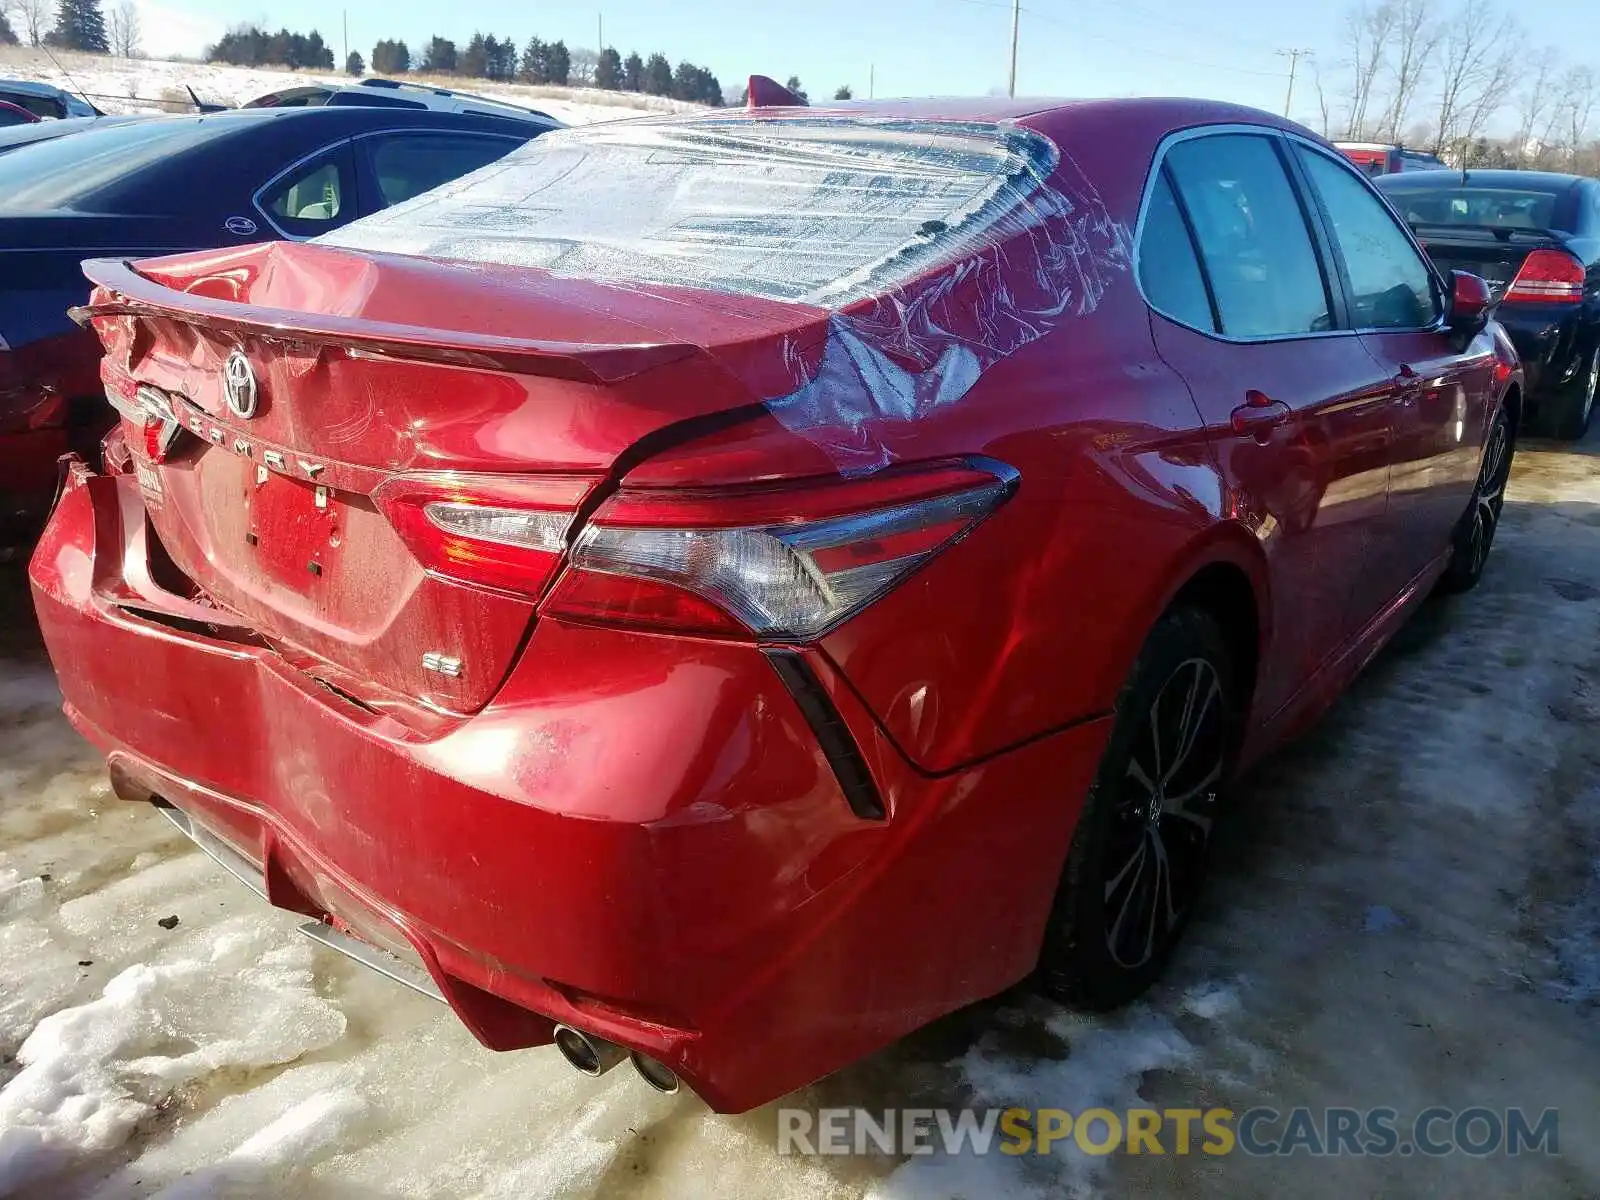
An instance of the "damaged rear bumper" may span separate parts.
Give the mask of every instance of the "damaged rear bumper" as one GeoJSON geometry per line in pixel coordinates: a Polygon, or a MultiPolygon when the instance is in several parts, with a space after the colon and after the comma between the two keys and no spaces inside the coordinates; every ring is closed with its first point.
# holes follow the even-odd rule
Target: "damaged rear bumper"
{"type": "Polygon", "coordinates": [[[568,1023],[661,1060],[718,1111],[742,1111],[825,1075],[949,1011],[1000,991],[1031,972],[1073,826],[1108,730],[1092,721],[966,769],[931,777],[913,770],[820,655],[808,654],[885,801],[886,819],[865,820],[853,813],[815,734],[779,674],[756,647],[579,627],[543,619],[493,702],[479,714],[422,731],[324,685],[220,612],[158,587],[137,487],[128,477],[100,477],[76,465],[30,565],[36,606],[72,723],[106,754],[118,795],[166,805],[276,904],[322,924],[347,953],[367,945],[425,972],[425,980],[487,1047],[508,1049],[550,1042],[555,1022],[568,1023]]]}

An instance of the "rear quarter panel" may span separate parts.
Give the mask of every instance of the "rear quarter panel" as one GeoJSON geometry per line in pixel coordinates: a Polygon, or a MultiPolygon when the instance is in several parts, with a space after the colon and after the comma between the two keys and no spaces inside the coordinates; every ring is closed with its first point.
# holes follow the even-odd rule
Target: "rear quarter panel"
{"type": "MultiPolygon", "coordinates": [[[[974,533],[824,641],[827,651],[905,753],[926,770],[944,770],[1110,709],[1151,624],[1193,571],[1215,558],[1251,560],[1247,536],[1230,537],[1223,525],[1223,488],[1193,401],[1183,381],[1159,359],[1152,344],[1146,307],[1126,261],[1099,297],[1063,318],[1053,331],[995,363],[961,401],[883,434],[897,460],[980,453],[1010,465],[1022,476],[1015,496],[974,533]]],[[[1106,127],[1092,116],[1046,131],[1098,190],[1107,210],[1131,235],[1152,150],[1171,123],[1153,120],[1147,128],[1106,127]]]]}

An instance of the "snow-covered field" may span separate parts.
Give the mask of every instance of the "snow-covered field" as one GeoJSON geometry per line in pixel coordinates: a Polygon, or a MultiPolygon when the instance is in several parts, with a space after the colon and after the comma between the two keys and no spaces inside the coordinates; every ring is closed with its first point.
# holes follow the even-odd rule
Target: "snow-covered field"
{"type": "MultiPolygon", "coordinates": [[[[0,49],[0,77],[40,81],[88,95],[102,112],[160,111],[164,103],[177,112],[188,99],[186,88],[192,88],[203,102],[235,106],[270,92],[307,83],[351,83],[344,75],[145,59],[126,59],[55,52],[52,57],[39,50],[12,47],[0,49]]],[[[569,124],[584,124],[653,112],[693,110],[701,106],[659,97],[588,89],[516,85],[415,75],[407,78],[506,100],[542,110],[569,124]]]]}
{"type": "Polygon", "coordinates": [[[776,1105],[735,1119],[712,1116],[691,1096],[659,1097],[623,1068],[597,1081],[575,1075],[550,1048],[501,1056],[483,1050],[437,1005],[299,938],[296,917],[267,910],[149,810],[111,799],[98,761],[61,720],[48,666],[28,625],[19,567],[0,568],[0,1194],[33,1197],[581,1197],[875,1197],[879,1200],[1110,1195],[1191,1197],[1524,1196],[1572,1198],[1600,1196],[1600,882],[1600,430],[1581,451],[1534,444],[1522,452],[1495,559],[1479,592],[1429,605],[1316,732],[1254,773],[1220,836],[1216,883],[1167,979],[1147,1001],[1112,1017],[1071,1016],[1021,990],[952,1017],[869,1061],[787,1099],[790,1106],[986,1105],[1152,1107],[1390,1105],[1409,1115],[1428,1105],[1559,1108],[1561,1155],[1356,1158],[1085,1157],[1071,1149],[1043,1158],[779,1157],[776,1105]]]}

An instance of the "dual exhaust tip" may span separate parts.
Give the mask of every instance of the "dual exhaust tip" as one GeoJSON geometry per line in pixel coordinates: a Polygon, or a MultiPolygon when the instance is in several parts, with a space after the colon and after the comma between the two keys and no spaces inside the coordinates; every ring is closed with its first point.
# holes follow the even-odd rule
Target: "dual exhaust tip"
{"type": "Polygon", "coordinates": [[[656,1059],[564,1024],[557,1024],[554,1031],[555,1046],[569,1064],[584,1075],[599,1077],[618,1065],[625,1059],[629,1059],[637,1072],[651,1088],[665,1094],[675,1094],[679,1089],[679,1080],[671,1069],[656,1059]]]}

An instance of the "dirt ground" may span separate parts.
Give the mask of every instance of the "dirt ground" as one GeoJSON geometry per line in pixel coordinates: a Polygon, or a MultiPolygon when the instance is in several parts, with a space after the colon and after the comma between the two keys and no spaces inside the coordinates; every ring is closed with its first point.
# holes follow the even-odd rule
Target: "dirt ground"
{"type": "Polygon", "coordinates": [[[1576,450],[1535,442],[1522,449],[1492,565],[1477,593],[1430,603],[1317,730],[1250,776],[1219,836],[1215,881],[1166,980],[1147,1001],[1110,1018],[1069,1015],[1021,990],[970,1010],[777,1105],[733,1119],[710,1115],[692,1096],[655,1096],[625,1067],[597,1081],[577,1076],[549,1049],[497,1056],[480,1048],[441,1007],[299,938],[294,917],[268,911],[152,812],[111,799],[98,759],[65,725],[15,564],[0,567],[0,1194],[27,1196],[585,1197],[1138,1195],[1183,1197],[1526,1196],[1567,1200],[1600,1197],[1600,433],[1576,450]],[[778,1107],[1012,1106],[1396,1108],[1405,1120],[1427,1106],[1559,1109],[1559,1155],[1163,1156],[810,1157],[777,1155],[778,1107]]]}

